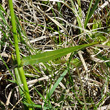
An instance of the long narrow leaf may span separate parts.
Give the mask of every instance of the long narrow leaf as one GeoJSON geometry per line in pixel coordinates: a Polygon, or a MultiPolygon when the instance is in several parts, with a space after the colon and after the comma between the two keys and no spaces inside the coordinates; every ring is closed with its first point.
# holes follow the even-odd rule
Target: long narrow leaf
{"type": "Polygon", "coordinates": [[[61,75],[52,88],[49,93],[48,98],[50,99],[51,96],[59,84],[66,74],[67,74],[68,70],[65,70],[61,75]]]}
{"type": "Polygon", "coordinates": [[[90,9],[92,5],[93,0],[91,0],[90,4],[86,18],[84,26],[86,28],[88,22],[90,18],[95,11],[95,9],[96,9],[99,2],[99,0],[96,0],[96,1],[92,9],[90,11],[90,9]]]}
{"type": "Polygon", "coordinates": [[[71,52],[77,51],[83,48],[88,47],[99,43],[97,42],[93,42],[95,43],[86,44],[72,47],[61,49],[60,49],[53,51],[41,53],[35,54],[37,55],[33,55],[26,57],[24,57],[21,62],[22,65],[29,65],[36,64],[42,62],[46,62],[50,60],[54,60],[55,59],[63,56],[71,52]]]}

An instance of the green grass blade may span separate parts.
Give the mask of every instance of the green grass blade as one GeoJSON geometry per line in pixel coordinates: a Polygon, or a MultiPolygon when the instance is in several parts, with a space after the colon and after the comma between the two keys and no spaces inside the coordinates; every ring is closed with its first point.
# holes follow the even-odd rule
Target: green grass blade
{"type": "Polygon", "coordinates": [[[9,0],[9,5],[11,18],[12,28],[13,36],[15,45],[16,55],[17,62],[18,66],[20,66],[21,60],[20,59],[20,55],[18,43],[17,33],[16,24],[14,11],[13,6],[12,0],[9,0]]]}
{"type": "MultiPolygon", "coordinates": [[[[31,104],[32,102],[30,97],[28,88],[25,75],[24,74],[24,73],[23,67],[21,67],[20,63],[21,65],[20,53],[18,43],[18,39],[17,32],[16,23],[14,11],[13,4],[12,0],[8,0],[9,4],[10,13],[11,17],[12,29],[14,41],[16,53],[16,58],[18,66],[18,71],[15,72],[18,72],[21,80],[23,84],[24,92],[25,95],[28,103],[31,104]]],[[[32,110],[32,108],[29,108],[29,110],[32,110]]]]}
{"type": "Polygon", "coordinates": [[[68,70],[65,70],[61,75],[54,85],[50,91],[48,95],[49,100],[51,96],[59,84],[66,74],[67,74],[68,70]]]}
{"type": "Polygon", "coordinates": [[[95,11],[95,9],[96,9],[99,2],[99,0],[96,0],[96,1],[92,9],[91,9],[93,1],[94,0],[91,0],[87,14],[86,19],[84,25],[85,29],[90,18],[95,11]]]}
{"type": "MultiPolygon", "coordinates": [[[[18,86],[20,86],[22,83],[22,82],[20,78],[18,68],[13,69],[15,70],[15,73],[18,86]]],[[[24,91],[23,86],[22,86],[20,87],[19,87],[20,95],[24,94],[23,93],[23,89],[24,91]]]]}
{"type": "Polygon", "coordinates": [[[42,97],[44,96],[35,88],[34,88],[40,97],[47,103],[48,103],[46,99],[44,98],[46,97],[42,97]]]}
{"type": "Polygon", "coordinates": [[[93,0],[91,0],[90,3],[88,11],[86,17],[84,26],[86,29],[87,24],[89,20],[90,8],[91,10],[93,0]]]}
{"type": "Polygon", "coordinates": [[[43,107],[41,106],[43,105],[34,104],[30,104],[26,102],[23,103],[28,107],[33,107],[37,109],[37,108],[41,108],[39,109],[42,110],[42,107],[44,109],[43,110],[45,109],[45,110],[49,108],[44,106],[43,107]]]}
{"type": "MultiPolygon", "coordinates": [[[[47,106],[48,104],[47,109],[49,109],[49,107],[53,106],[48,102],[50,101],[46,100],[44,96],[35,88],[34,88],[38,94],[44,101],[47,106]]],[[[45,106],[42,107],[45,108],[45,106]]]]}
{"type": "MultiPolygon", "coordinates": [[[[81,2],[80,0],[77,0],[78,6],[78,13],[79,17],[77,17],[78,24],[80,28],[82,28],[84,27],[84,26],[81,20],[83,18],[82,15],[81,2]],[[80,16],[80,20],[79,18],[80,16]]],[[[83,31],[80,29],[80,33],[81,32],[83,31]]]]}
{"type": "Polygon", "coordinates": [[[3,13],[0,9],[0,17],[2,21],[1,23],[0,21],[0,23],[4,28],[4,23],[6,27],[7,26],[9,29],[9,26],[6,21],[4,15],[3,17],[3,13]]]}
{"type": "Polygon", "coordinates": [[[35,55],[28,56],[23,58],[21,62],[23,66],[24,65],[30,65],[42,62],[46,62],[50,60],[54,60],[55,59],[63,56],[71,52],[77,51],[83,48],[97,44],[99,43],[97,42],[93,42],[95,43],[86,44],[72,47],[61,49],[60,49],[53,51],[41,53],[39,53],[35,55]]]}
{"type": "MultiPolygon", "coordinates": [[[[77,19],[78,25],[81,29],[83,26],[83,24],[81,23],[82,13],[81,15],[82,12],[80,6],[81,5],[80,0],[77,0],[79,6],[78,7],[78,12],[75,5],[73,1],[74,0],[70,0],[70,1],[72,5],[72,10],[76,17],[77,19]]],[[[82,32],[82,30],[79,31],[82,32]]]]}

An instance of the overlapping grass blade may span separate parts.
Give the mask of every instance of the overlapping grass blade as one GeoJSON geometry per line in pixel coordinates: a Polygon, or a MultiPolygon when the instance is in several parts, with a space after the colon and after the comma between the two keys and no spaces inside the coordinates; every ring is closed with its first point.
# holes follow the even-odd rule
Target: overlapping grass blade
{"type": "Polygon", "coordinates": [[[53,51],[41,53],[35,54],[37,55],[33,55],[26,57],[24,57],[21,62],[23,66],[24,65],[30,65],[42,62],[46,62],[50,60],[54,60],[55,59],[63,56],[71,52],[77,51],[83,48],[97,44],[99,42],[93,42],[95,43],[86,44],[72,47],[61,49],[60,49],[53,51]]]}
{"type": "Polygon", "coordinates": [[[85,29],[87,25],[87,23],[88,23],[90,18],[93,14],[95,12],[95,8],[96,9],[99,2],[99,0],[96,0],[96,1],[92,9],[91,9],[93,1],[94,0],[91,0],[88,11],[86,17],[84,25],[85,29]]]}

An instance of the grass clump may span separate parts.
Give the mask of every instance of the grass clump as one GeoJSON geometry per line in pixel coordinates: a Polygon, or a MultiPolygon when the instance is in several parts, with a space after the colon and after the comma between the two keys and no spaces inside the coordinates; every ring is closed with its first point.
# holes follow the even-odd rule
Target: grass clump
{"type": "MultiPolygon", "coordinates": [[[[1,57],[0,62],[1,87],[0,89],[1,93],[5,98],[4,100],[0,99],[0,107],[3,109],[35,109],[48,109],[52,110],[73,109],[79,109],[77,110],[86,109],[99,109],[105,107],[109,104],[109,81],[110,77],[109,73],[110,67],[110,50],[109,52],[110,44],[110,23],[110,16],[109,2],[100,0],[94,1],[93,0],[87,1],[73,0],[65,1],[55,1],[57,2],[49,1],[33,1],[15,0],[13,3],[14,9],[14,13],[10,16],[11,11],[9,10],[8,1],[3,2],[0,6],[0,36],[1,41],[0,52],[1,57]],[[2,85],[2,82],[5,86],[5,89],[2,85]],[[15,13],[15,16],[11,16],[15,13]],[[13,24],[11,26],[11,20],[13,24]],[[15,36],[14,38],[11,36],[15,36]]],[[[13,8],[10,4],[10,9],[13,10],[13,8]]],[[[9,0],[10,3],[13,0],[9,0]]]]}

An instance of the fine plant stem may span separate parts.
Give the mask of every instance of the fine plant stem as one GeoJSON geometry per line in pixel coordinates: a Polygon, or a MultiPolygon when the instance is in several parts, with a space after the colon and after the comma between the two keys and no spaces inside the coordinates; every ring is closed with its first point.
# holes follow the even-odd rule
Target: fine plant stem
{"type": "Polygon", "coordinates": [[[14,43],[16,52],[16,58],[18,66],[19,67],[21,62],[20,58],[20,54],[19,49],[17,35],[16,26],[15,17],[14,13],[12,0],[9,0],[9,5],[11,17],[12,26],[12,30],[14,39],[14,43]]]}
{"type": "MultiPolygon", "coordinates": [[[[16,25],[14,12],[12,0],[9,0],[9,5],[11,17],[12,26],[12,30],[14,39],[14,43],[16,52],[16,58],[18,66],[18,72],[21,80],[23,84],[24,93],[26,97],[28,103],[31,104],[32,102],[30,97],[28,88],[25,75],[24,74],[23,66],[22,68],[21,65],[20,54],[19,50],[18,41],[17,34],[16,25]]],[[[29,108],[29,110],[32,110],[32,108],[29,108]]]]}
{"type": "Polygon", "coordinates": [[[28,88],[25,75],[24,76],[24,72],[23,67],[19,67],[18,69],[19,73],[23,73],[19,75],[21,76],[20,77],[23,84],[24,92],[26,96],[27,100],[27,101],[30,105],[31,103],[32,102],[30,97],[28,88]],[[22,74],[23,74],[23,75],[22,76],[22,74]]]}

